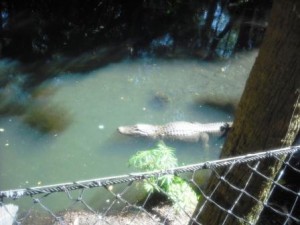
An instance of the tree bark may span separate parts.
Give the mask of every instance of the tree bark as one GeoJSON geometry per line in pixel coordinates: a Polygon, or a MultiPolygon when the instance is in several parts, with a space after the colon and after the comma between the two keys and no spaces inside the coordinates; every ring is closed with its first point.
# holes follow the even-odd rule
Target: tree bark
{"type": "MultiPolygon", "coordinates": [[[[236,118],[231,131],[225,144],[221,154],[222,158],[230,156],[241,155],[288,145],[292,143],[295,136],[299,130],[299,115],[293,114],[295,107],[298,107],[297,113],[299,114],[299,105],[295,106],[299,94],[297,91],[300,87],[300,0],[274,0],[269,26],[265,35],[265,38],[255,63],[252,69],[239,105],[236,114],[236,118]],[[293,134],[289,133],[289,141],[282,141],[287,135],[289,126],[292,121],[298,125],[298,131],[293,134]],[[295,119],[291,120],[293,115],[295,119]]],[[[217,171],[219,175],[225,177],[228,182],[241,190],[239,191],[235,190],[222,179],[213,173],[208,182],[206,193],[209,195],[216,186],[217,182],[221,184],[215,191],[211,199],[228,211],[222,210],[214,204],[209,201],[200,213],[202,202],[199,202],[193,216],[198,222],[190,221],[190,224],[200,224],[207,225],[222,224],[226,218],[225,224],[235,225],[236,224],[243,224],[247,221],[255,224],[258,216],[263,206],[256,201],[244,194],[235,204],[235,202],[243,189],[264,203],[272,183],[258,175],[254,174],[249,183],[247,184],[251,171],[246,165],[238,165],[231,170],[223,169],[217,171]],[[233,214],[243,218],[243,220],[236,219],[233,214]]],[[[257,169],[260,172],[271,178],[274,178],[281,166],[281,162],[269,159],[261,161],[257,169]]]]}

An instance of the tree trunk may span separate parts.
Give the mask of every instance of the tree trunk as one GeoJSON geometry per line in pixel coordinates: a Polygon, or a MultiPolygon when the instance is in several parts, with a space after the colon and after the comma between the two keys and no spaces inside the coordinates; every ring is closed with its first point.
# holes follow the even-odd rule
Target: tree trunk
{"type": "MultiPolygon", "coordinates": [[[[257,152],[261,150],[266,150],[291,144],[296,135],[299,130],[299,104],[295,106],[299,94],[296,90],[300,88],[300,0],[274,0],[270,21],[265,37],[258,56],[251,72],[237,110],[234,124],[222,151],[221,158],[225,157],[257,152]],[[291,123],[297,123],[296,132],[287,132],[291,123]],[[289,140],[284,142],[282,140],[289,134],[289,140]],[[296,106],[298,115],[293,114],[296,106]]],[[[228,211],[221,210],[215,204],[207,203],[200,213],[199,210],[201,206],[200,201],[194,213],[194,218],[200,223],[204,225],[222,224],[226,216],[230,214],[226,219],[225,225],[243,224],[243,222],[231,215],[236,215],[254,224],[257,220],[257,216],[261,210],[262,205],[248,197],[244,194],[239,201],[235,203],[243,188],[249,193],[261,201],[265,200],[272,183],[255,174],[251,178],[250,183],[246,185],[252,171],[245,165],[240,165],[234,167],[226,176],[226,180],[241,190],[237,191],[213,174],[209,180],[206,193],[209,195],[221,180],[221,185],[215,191],[211,199],[228,211]],[[235,208],[230,208],[235,204],[235,208]]],[[[257,169],[268,177],[273,178],[282,165],[277,161],[268,159],[261,161],[257,169]]],[[[217,172],[224,177],[228,170],[222,169],[217,172]]],[[[189,224],[199,224],[192,221],[189,224]]]]}

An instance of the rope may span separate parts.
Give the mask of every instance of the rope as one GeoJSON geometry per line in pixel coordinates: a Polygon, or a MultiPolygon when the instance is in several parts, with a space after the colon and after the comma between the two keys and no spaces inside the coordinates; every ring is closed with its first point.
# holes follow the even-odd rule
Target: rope
{"type": "Polygon", "coordinates": [[[137,173],[132,173],[128,175],[123,175],[111,177],[101,178],[65,183],[44,186],[25,188],[27,189],[19,189],[0,191],[0,199],[8,198],[15,199],[25,196],[32,196],[40,194],[50,194],[56,192],[66,192],[81,189],[100,187],[108,187],[112,185],[130,182],[147,179],[153,177],[158,177],[158,176],[184,173],[188,172],[192,172],[196,170],[211,169],[225,167],[229,166],[233,164],[240,164],[260,160],[267,158],[274,157],[294,153],[300,149],[300,145],[298,146],[294,146],[277,149],[234,157],[219,160],[209,161],[201,163],[178,167],[166,170],[160,171],[156,171],[137,173]]]}

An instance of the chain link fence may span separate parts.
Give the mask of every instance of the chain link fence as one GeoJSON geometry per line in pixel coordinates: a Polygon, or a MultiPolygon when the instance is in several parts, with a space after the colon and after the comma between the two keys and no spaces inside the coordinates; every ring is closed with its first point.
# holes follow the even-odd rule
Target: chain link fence
{"type": "MultiPolygon", "coordinates": [[[[211,204],[227,214],[219,224],[229,224],[229,218],[238,220],[242,224],[254,224],[242,215],[238,214],[235,209],[240,206],[242,197],[246,197],[262,206],[256,224],[300,224],[300,150],[300,146],[284,148],[236,157],[179,167],[162,171],[156,171],[130,174],[121,176],[94,179],[69,183],[12,190],[0,191],[0,225],[20,224],[24,225],[45,224],[63,225],[67,224],[78,225],[93,224],[97,225],[106,224],[203,224],[198,220],[207,205],[211,204]],[[260,176],[265,183],[271,179],[259,170],[259,164],[266,163],[271,160],[281,161],[282,166],[275,179],[271,180],[272,186],[268,194],[268,199],[262,202],[249,192],[247,187],[252,185],[253,176],[260,176]],[[238,192],[234,201],[226,204],[214,199],[214,192],[225,183],[229,188],[238,192]],[[248,169],[248,173],[243,175],[246,179],[245,183],[239,186],[229,182],[228,178],[230,171],[244,164],[248,169]],[[180,183],[188,184],[175,187],[181,193],[176,193],[162,187],[161,177],[175,179],[180,178],[180,183]],[[209,176],[214,177],[218,180],[214,188],[207,188],[206,181],[209,176]],[[151,186],[155,186],[155,190],[150,191],[145,188],[147,184],[151,186]]],[[[211,213],[211,217],[216,216],[211,213]]]]}

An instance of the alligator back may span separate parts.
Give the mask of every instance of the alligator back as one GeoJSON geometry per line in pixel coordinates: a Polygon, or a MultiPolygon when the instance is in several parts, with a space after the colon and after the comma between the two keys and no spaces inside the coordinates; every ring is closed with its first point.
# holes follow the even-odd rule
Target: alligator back
{"type": "MultiPolygon", "coordinates": [[[[177,122],[172,122],[165,125],[161,127],[160,138],[165,139],[177,140],[181,141],[192,142],[198,142],[201,138],[203,135],[201,135],[201,128],[201,124],[181,121],[177,122]]],[[[202,133],[205,137],[204,138],[208,135],[204,133],[202,133]]]]}
{"type": "Polygon", "coordinates": [[[222,136],[227,133],[231,126],[232,126],[232,122],[218,122],[214,123],[207,123],[203,124],[201,123],[197,123],[199,127],[199,131],[202,132],[208,133],[212,135],[218,136],[222,136]]]}

